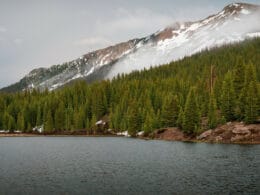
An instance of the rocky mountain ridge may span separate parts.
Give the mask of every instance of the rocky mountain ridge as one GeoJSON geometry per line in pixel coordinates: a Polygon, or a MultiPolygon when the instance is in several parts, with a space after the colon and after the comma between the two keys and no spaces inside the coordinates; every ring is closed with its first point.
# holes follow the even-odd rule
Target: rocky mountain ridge
{"type": "Polygon", "coordinates": [[[96,80],[109,79],[121,73],[129,73],[134,70],[138,70],[168,63],[196,53],[209,48],[240,41],[251,37],[260,36],[260,25],[259,21],[260,15],[260,6],[241,3],[234,3],[227,6],[220,12],[216,14],[195,22],[188,22],[176,23],[144,38],[130,40],[119,44],[95,51],[86,54],[77,59],[58,65],[51,66],[50,68],[39,68],[33,70],[18,82],[12,85],[2,89],[2,91],[12,92],[35,88],[42,90],[46,88],[53,90],[78,79],[83,79],[89,82],[96,80]]]}

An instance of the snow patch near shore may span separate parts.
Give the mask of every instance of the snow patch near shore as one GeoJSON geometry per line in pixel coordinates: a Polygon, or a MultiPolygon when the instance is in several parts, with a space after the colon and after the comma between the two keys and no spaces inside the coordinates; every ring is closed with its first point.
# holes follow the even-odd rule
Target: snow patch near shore
{"type": "Polygon", "coordinates": [[[144,131],[141,131],[137,133],[137,136],[141,136],[144,135],[144,131]]]}
{"type": "Polygon", "coordinates": [[[116,135],[128,137],[130,137],[129,133],[127,132],[129,131],[126,131],[122,132],[118,132],[116,135]]]}

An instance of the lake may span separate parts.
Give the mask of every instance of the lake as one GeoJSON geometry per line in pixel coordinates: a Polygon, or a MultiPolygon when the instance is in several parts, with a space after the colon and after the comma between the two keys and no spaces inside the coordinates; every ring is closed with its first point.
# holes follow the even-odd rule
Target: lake
{"type": "Polygon", "coordinates": [[[149,141],[138,139],[115,137],[16,137],[8,138],[3,136],[0,140],[0,194],[260,194],[260,145],[237,145],[194,143],[171,142],[151,140],[149,141]]]}

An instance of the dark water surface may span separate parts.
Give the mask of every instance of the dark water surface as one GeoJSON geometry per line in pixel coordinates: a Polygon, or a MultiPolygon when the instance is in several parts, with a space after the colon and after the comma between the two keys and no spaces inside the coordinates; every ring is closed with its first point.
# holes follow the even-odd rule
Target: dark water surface
{"type": "Polygon", "coordinates": [[[127,138],[97,137],[25,137],[23,138],[0,138],[0,194],[260,194],[260,145],[238,145],[204,144],[158,141],[149,141],[127,138]]]}

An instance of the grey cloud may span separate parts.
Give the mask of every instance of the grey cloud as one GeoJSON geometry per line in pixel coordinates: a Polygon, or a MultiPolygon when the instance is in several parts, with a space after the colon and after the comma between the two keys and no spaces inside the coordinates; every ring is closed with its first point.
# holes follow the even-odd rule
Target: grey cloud
{"type": "MultiPolygon", "coordinates": [[[[145,36],[154,32],[176,21],[196,20],[217,12],[227,4],[233,2],[233,0],[221,0],[217,1],[201,0],[196,1],[186,0],[130,0],[76,0],[72,1],[50,0],[1,0],[0,14],[0,88],[17,81],[31,70],[38,67],[44,66],[44,67],[72,60],[90,51],[131,39],[145,36]]],[[[246,0],[246,2],[259,3],[259,0],[246,0]]]]}
{"type": "Polygon", "coordinates": [[[15,38],[13,41],[14,43],[18,45],[23,43],[23,39],[19,38],[15,38]]]}
{"type": "Polygon", "coordinates": [[[129,34],[129,32],[132,32],[132,39],[133,37],[134,36],[138,36],[147,35],[147,33],[152,33],[152,31],[157,30],[168,25],[174,21],[174,18],[170,16],[160,13],[154,13],[150,10],[145,8],[141,9],[139,8],[135,10],[130,11],[124,8],[120,8],[116,11],[115,15],[116,15],[114,19],[104,23],[101,22],[97,23],[97,29],[99,33],[105,33],[110,35],[114,35],[116,34],[120,36],[120,34],[129,34]]]}
{"type": "Polygon", "coordinates": [[[107,47],[105,46],[109,45],[113,43],[108,39],[104,37],[100,36],[96,36],[94,37],[89,37],[83,38],[79,40],[73,42],[73,44],[79,47],[83,46],[93,50],[98,48],[107,47]]]}
{"type": "Polygon", "coordinates": [[[2,33],[7,31],[6,27],[2,26],[0,26],[0,32],[2,33]]]}

